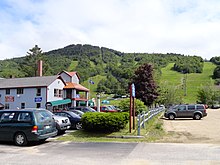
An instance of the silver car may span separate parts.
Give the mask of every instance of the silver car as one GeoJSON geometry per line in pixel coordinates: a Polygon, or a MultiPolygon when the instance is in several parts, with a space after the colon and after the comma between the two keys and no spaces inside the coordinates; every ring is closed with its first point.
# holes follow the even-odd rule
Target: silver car
{"type": "Polygon", "coordinates": [[[68,117],[60,116],[56,115],[51,112],[50,112],[52,115],[56,123],[56,129],[58,130],[58,134],[64,134],[66,130],[70,128],[71,127],[71,123],[68,117]]]}

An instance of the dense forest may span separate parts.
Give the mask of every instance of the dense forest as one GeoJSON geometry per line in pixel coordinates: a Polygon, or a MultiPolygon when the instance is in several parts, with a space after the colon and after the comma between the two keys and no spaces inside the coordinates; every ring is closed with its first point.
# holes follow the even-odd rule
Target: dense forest
{"type": "Polygon", "coordinates": [[[161,72],[161,68],[166,66],[169,63],[174,63],[173,70],[184,74],[187,73],[202,73],[203,67],[203,59],[198,56],[193,56],[171,53],[164,54],[158,53],[126,53],[103,47],[94,46],[90,45],[73,44],[63,48],[50,51],[44,52],[36,45],[27,52],[23,57],[3,60],[0,61],[0,77],[6,78],[13,77],[27,77],[36,76],[36,61],[40,59],[43,60],[43,75],[55,75],[63,70],[70,71],[77,71],[79,74],[82,82],[83,81],[87,80],[91,77],[98,75],[102,75],[106,77],[106,79],[101,80],[98,85],[97,91],[101,91],[107,93],[124,94],[128,87],[128,84],[133,76],[135,70],[140,66],[145,63],[149,63],[153,65],[156,79],[159,80],[161,72]],[[72,66],[73,62],[76,62],[77,66],[72,66]]]}

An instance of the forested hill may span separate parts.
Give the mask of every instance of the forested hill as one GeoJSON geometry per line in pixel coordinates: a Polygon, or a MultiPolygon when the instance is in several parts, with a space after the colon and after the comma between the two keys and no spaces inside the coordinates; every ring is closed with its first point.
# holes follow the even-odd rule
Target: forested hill
{"type": "Polygon", "coordinates": [[[139,66],[144,63],[151,63],[154,65],[156,78],[160,78],[160,68],[167,66],[168,63],[174,63],[173,69],[179,72],[184,73],[201,73],[203,68],[203,59],[198,56],[193,56],[171,53],[164,54],[156,53],[125,53],[108,48],[89,45],[83,45],[79,44],[75,45],[73,44],[63,48],[54,50],[47,52],[43,52],[37,45],[31,49],[27,52],[26,56],[20,58],[16,58],[4,60],[0,61],[0,77],[4,77],[7,78],[11,76],[16,77],[27,77],[36,75],[35,71],[36,69],[35,61],[39,59],[43,59],[43,75],[54,75],[58,73],[63,70],[72,71],[77,71],[81,77],[81,81],[87,80],[91,77],[98,75],[101,75],[107,78],[100,81],[98,86],[100,91],[104,91],[107,93],[123,93],[127,86],[129,81],[133,74],[135,69],[139,66]]]}

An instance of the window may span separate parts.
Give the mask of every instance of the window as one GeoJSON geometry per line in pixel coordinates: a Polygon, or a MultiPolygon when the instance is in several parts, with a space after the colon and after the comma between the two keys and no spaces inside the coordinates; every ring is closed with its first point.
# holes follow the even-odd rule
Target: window
{"type": "Polygon", "coordinates": [[[40,108],[41,107],[41,103],[36,103],[36,108],[40,108]]]}
{"type": "Polygon", "coordinates": [[[25,107],[25,103],[21,103],[21,109],[24,109],[25,107]]]}
{"type": "Polygon", "coordinates": [[[37,89],[36,93],[36,96],[41,96],[41,88],[37,88],[36,91],[37,89]]]}
{"type": "Polygon", "coordinates": [[[195,105],[188,105],[188,110],[195,110],[195,105]]]}
{"type": "Polygon", "coordinates": [[[44,123],[50,121],[52,119],[52,115],[48,112],[42,111],[38,111],[34,114],[36,114],[36,118],[38,123],[44,123]]]}
{"type": "Polygon", "coordinates": [[[6,95],[10,95],[10,89],[6,89],[6,95]]]}
{"type": "Polygon", "coordinates": [[[204,109],[204,106],[202,105],[197,105],[196,109],[204,109]]]}
{"type": "Polygon", "coordinates": [[[182,111],[186,110],[186,106],[184,105],[185,106],[180,106],[179,105],[178,110],[182,111]]]}
{"type": "Polygon", "coordinates": [[[22,88],[17,88],[17,94],[23,94],[24,89],[22,88]]]}
{"type": "Polygon", "coordinates": [[[6,112],[8,113],[4,113],[1,115],[0,122],[12,122],[10,121],[14,118],[15,114],[14,112],[10,113],[6,112]]]}
{"type": "Polygon", "coordinates": [[[62,97],[63,95],[63,90],[59,89],[54,89],[54,97],[62,97]]]}
{"type": "Polygon", "coordinates": [[[30,113],[26,112],[23,112],[19,113],[18,117],[18,121],[25,122],[30,122],[31,120],[31,118],[30,113]]]}
{"type": "Polygon", "coordinates": [[[9,104],[7,102],[5,105],[5,109],[9,109],[9,104]]]}
{"type": "Polygon", "coordinates": [[[60,90],[59,91],[59,96],[57,97],[62,97],[62,92],[64,91],[60,90]]]}

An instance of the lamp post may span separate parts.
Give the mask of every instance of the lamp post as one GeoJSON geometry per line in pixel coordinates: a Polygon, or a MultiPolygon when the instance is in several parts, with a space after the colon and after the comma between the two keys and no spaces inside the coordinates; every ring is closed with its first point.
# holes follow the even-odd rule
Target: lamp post
{"type": "Polygon", "coordinates": [[[100,112],[100,93],[98,93],[96,94],[97,100],[97,112],[100,112]]]}

